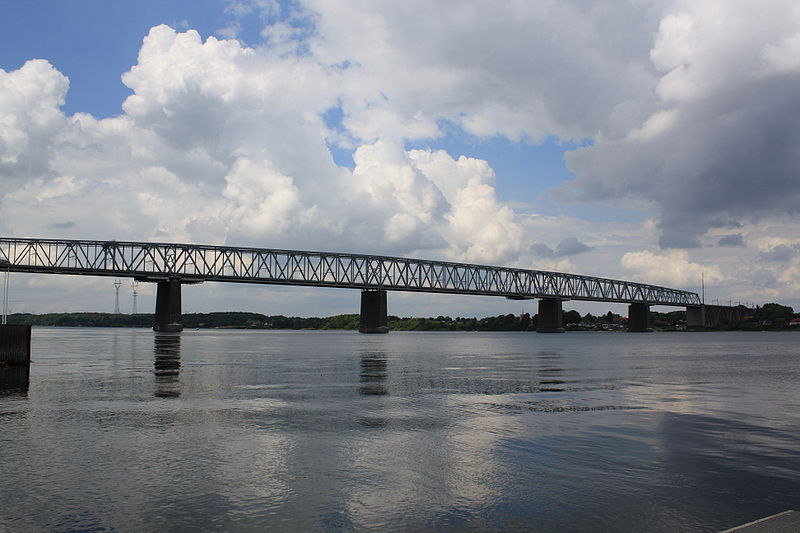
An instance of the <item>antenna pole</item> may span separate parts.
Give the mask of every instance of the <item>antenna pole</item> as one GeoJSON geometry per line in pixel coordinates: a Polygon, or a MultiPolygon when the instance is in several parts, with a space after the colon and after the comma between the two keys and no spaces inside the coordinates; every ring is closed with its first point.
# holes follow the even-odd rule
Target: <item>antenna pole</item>
{"type": "Polygon", "coordinates": [[[701,271],[701,292],[702,294],[701,301],[704,305],[705,302],[704,285],[704,271],[701,271]]]}

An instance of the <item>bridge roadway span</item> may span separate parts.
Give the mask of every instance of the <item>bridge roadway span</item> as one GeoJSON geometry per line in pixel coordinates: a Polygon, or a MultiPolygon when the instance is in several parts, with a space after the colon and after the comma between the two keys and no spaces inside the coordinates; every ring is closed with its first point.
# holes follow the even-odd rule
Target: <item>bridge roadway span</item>
{"type": "Polygon", "coordinates": [[[697,293],[651,285],[565,273],[372,255],[167,243],[14,238],[0,238],[0,270],[17,272],[124,277],[157,283],[155,330],[160,331],[181,331],[181,284],[209,281],[349,288],[362,290],[360,332],[386,332],[386,290],[498,296],[514,299],[539,299],[539,332],[562,332],[561,303],[564,299],[629,303],[630,330],[646,330],[649,305],[684,306],[700,320],[705,313],[698,313],[703,307],[697,293]]]}

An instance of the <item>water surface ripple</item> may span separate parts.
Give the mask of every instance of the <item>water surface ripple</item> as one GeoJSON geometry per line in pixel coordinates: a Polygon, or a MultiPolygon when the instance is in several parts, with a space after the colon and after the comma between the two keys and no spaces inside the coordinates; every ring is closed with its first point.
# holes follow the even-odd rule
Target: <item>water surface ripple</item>
{"type": "Polygon", "coordinates": [[[370,336],[347,332],[209,331],[157,334],[141,329],[40,329],[34,330],[31,375],[5,370],[0,377],[0,531],[510,531],[561,532],[716,531],[800,505],[800,393],[800,348],[792,333],[631,334],[584,332],[548,335],[529,333],[399,333],[370,336]]]}

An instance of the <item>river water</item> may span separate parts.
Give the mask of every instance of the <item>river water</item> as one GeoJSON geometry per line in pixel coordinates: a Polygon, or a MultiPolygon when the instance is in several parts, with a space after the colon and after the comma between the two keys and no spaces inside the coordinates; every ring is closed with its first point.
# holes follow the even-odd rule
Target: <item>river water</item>
{"type": "Polygon", "coordinates": [[[0,392],[0,531],[436,531],[635,532],[716,531],[800,506],[800,336],[790,333],[663,333],[637,334],[580,332],[552,335],[529,333],[392,333],[385,335],[329,332],[205,330],[168,335],[133,329],[39,329],[33,330],[33,360],[28,383],[4,370],[0,392]]]}

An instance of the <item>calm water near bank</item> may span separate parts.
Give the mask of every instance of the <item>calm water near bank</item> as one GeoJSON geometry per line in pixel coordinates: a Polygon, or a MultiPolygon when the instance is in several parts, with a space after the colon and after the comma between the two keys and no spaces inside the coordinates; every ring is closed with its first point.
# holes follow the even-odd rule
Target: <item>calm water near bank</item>
{"type": "Polygon", "coordinates": [[[800,335],[791,333],[667,333],[635,334],[583,332],[549,335],[530,333],[395,333],[371,336],[340,332],[202,330],[169,335],[131,329],[40,329],[33,329],[33,362],[27,387],[23,375],[3,374],[0,386],[0,531],[537,531],[716,531],[800,505],[800,335]]]}

